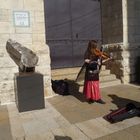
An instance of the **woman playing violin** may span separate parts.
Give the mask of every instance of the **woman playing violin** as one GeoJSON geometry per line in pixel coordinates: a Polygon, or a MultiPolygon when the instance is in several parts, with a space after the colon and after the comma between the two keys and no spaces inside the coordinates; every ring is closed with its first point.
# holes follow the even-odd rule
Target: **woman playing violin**
{"type": "Polygon", "coordinates": [[[92,40],[90,41],[89,41],[87,50],[86,50],[85,54],[84,59],[86,66],[85,78],[84,85],[84,90],[83,90],[87,100],[88,100],[89,103],[97,102],[98,103],[105,104],[105,103],[101,98],[99,86],[99,69],[101,65],[101,59],[103,59],[101,58],[106,59],[108,58],[103,58],[103,57],[107,57],[108,56],[103,56],[103,53],[98,51],[97,46],[97,41],[93,40],[92,40]]]}

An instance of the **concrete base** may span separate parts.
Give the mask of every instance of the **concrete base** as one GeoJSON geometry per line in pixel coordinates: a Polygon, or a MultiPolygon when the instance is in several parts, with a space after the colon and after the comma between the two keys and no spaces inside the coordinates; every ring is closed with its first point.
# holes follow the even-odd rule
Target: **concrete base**
{"type": "Polygon", "coordinates": [[[14,79],[15,85],[15,95],[17,107],[19,111],[19,112],[35,110],[36,109],[41,109],[45,107],[44,96],[44,92],[43,79],[43,75],[39,73],[15,73],[15,81],[14,79]]]}

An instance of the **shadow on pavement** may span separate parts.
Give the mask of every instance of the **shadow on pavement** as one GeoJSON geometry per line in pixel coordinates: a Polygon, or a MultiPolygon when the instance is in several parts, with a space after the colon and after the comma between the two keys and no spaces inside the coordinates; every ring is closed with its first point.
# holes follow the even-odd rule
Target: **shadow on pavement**
{"type": "Polygon", "coordinates": [[[67,136],[55,136],[55,139],[53,140],[71,140],[73,139],[67,136]]]}
{"type": "Polygon", "coordinates": [[[135,101],[130,99],[124,98],[118,96],[113,94],[109,94],[108,96],[113,99],[112,100],[111,102],[117,106],[119,108],[123,107],[127,104],[129,103],[133,103],[135,106],[140,107],[140,102],[135,101]]]}
{"type": "Polygon", "coordinates": [[[52,88],[55,93],[61,95],[65,96],[67,95],[71,95],[73,96],[82,102],[86,102],[86,100],[83,93],[79,92],[80,85],[73,80],[65,79],[64,80],[62,79],[60,80],[52,80],[52,88]]]}
{"type": "Polygon", "coordinates": [[[69,87],[69,94],[73,96],[82,102],[87,102],[85,97],[83,93],[81,92],[79,92],[80,85],[78,84],[73,80],[68,80],[67,78],[67,80],[69,87]]]}
{"type": "Polygon", "coordinates": [[[108,114],[103,117],[103,118],[111,123],[116,123],[120,121],[124,121],[123,120],[131,118],[136,116],[140,116],[140,102],[139,102],[132,100],[120,97],[119,97],[116,95],[107,95],[113,99],[112,102],[113,104],[117,105],[118,109],[115,110],[111,110],[111,113],[108,114]]]}

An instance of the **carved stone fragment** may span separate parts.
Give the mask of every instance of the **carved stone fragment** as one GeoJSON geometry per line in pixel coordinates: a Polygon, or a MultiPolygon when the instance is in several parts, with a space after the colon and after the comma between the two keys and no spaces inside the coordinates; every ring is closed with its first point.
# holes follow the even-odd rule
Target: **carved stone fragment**
{"type": "Polygon", "coordinates": [[[9,39],[6,44],[6,49],[10,56],[17,65],[18,65],[20,73],[21,72],[29,72],[25,70],[29,69],[27,70],[31,69],[33,70],[37,64],[38,60],[38,58],[36,54],[31,50],[23,46],[19,43],[10,39],[9,39]]]}

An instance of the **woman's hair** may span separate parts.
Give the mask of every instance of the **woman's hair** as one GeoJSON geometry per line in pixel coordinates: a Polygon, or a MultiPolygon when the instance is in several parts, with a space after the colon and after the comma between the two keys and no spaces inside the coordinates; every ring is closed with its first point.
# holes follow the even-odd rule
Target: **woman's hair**
{"type": "Polygon", "coordinates": [[[91,51],[91,48],[97,48],[97,41],[95,40],[90,40],[88,44],[88,51],[91,51]]]}
{"type": "Polygon", "coordinates": [[[88,44],[87,51],[85,53],[85,57],[89,57],[89,58],[96,55],[94,53],[92,50],[92,49],[97,48],[97,41],[95,40],[90,40],[88,44]]]}

